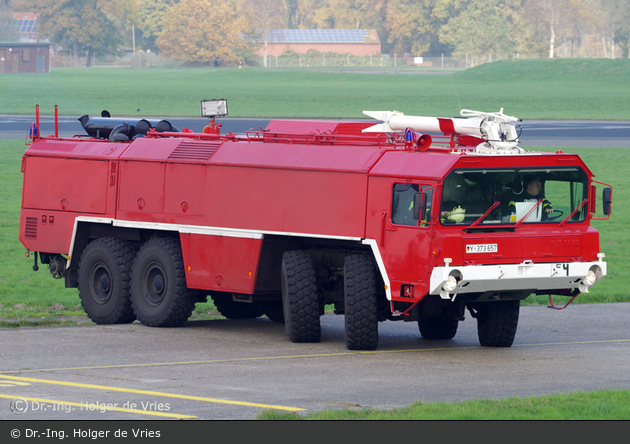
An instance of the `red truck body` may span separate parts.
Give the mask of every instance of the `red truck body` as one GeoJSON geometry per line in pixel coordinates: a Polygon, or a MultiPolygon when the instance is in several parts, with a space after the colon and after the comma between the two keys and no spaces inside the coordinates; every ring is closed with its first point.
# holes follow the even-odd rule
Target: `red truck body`
{"type": "Polygon", "coordinates": [[[379,321],[390,319],[417,321],[424,338],[452,339],[466,308],[478,321],[482,345],[510,346],[515,336],[519,302],[532,294],[575,296],[606,275],[606,265],[600,253],[598,233],[589,223],[595,208],[592,173],[577,155],[560,153],[479,154],[470,146],[484,141],[447,132],[441,144],[397,134],[363,133],[369,122],[271,121],[267,128],[243,136],[151,130],[128,141],[111,137],[34,137],[21,162],[24,182],[19,240],[70,287],[79,287],[81,300],[89,316],[97,323],[141,322],[157,327],[183,324],[196,304],[210,295],[221,312],[230,319],[266,315],[275,322],[284,322],[288,337],[295,342],[319,341],[319,318],[327,304],[334,304],[336,313],[346,315],[346,343],[349,349],[376,349],[379,321]],[[499,210],[503,193],[518,194],[516,182],[529,173],[543,174],[547,195],[554,192],[564,212],[560,218],[528,222],[499,210]],[[456,204],[465,215],[457,218],[456,204]]]}

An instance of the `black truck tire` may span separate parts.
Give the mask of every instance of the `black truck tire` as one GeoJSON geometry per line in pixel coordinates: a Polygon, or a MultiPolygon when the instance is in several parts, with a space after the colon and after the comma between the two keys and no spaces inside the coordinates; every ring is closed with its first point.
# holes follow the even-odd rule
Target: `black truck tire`
{"type": "Polygon", "coordinates": [[[479,341],[482,346],[502,347],[509,347],[513,344],[518,324],[520,305],[520,301],[516,300],[509,300],[507,301],[496,301],[480,303],[476,305],[477,313],[478,333],[479,341]]]}
{"type": "Polygon", "coordinates": [[[286,334],[292,342],[300,343],[305,342],[319,342],[321,336],[320,313],[316,279],[316,272],[313,258],[308,251],[295,250],[283,253],[281,269],[281,280],[283,311],[286,334]]]}
{"type": "Polygon", "coordinates": [[[78,276],[78,288],[81,302],[89,318],[98,325],[132,323],[135,319],[130,300],[130,271],[135,252],[130,243],[116,238],[99,238],[89,243],[82,253],[79,265],[78,276]]]}
{"type": "Polygon", "coordinates": [[[182,253],[178,242],[169,238],[155,238],[148,241],[141,247],[132,266],[131,281],[131,301],[136,318],[145,325],[156,327],[178,327],[187,321],[193,311],[198,298],[196,292],[187,289],[182,253]]]}
{"type": "Polygon", "coordinates": [[[284,312],[282,301],[265,301],[261,302],[261,306],[264,313],[269,319],[271,321],[275,323],[284,323],[284,312]]]}
{"type": "Polygon", "coordinates": [[[218,312],[228,319],[253,319],[262,316],[263,312],[259,304],[257,303],[237,302],[233,300],[231,295],[213,295],[212,298],[214,304],[218,312]]]}
{"type": "Polygon", "coordinates": [[[344,296],[345,340],[348,350],[376,350],[378,342],[378,312],[375,268],[373,259],[363,254],[346,255],[344,267],[344,296]]]}
{"type": "Polygon", "coordinates": [[[421,318],[418,320],[419,330],[423,338],[434,340],[441,340],[452,339],[456,334],[459,321],[456,319],[450,319],[437,316],[438,317],[421,318]]]}

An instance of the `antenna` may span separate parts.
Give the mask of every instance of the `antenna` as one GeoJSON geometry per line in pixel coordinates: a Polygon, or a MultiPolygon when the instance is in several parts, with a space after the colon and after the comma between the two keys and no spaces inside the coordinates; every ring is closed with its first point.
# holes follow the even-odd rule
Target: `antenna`
{"type": "Polygon", "coordinates": [[[458,102],[459,107],[460,111],[462,108],[458,95],[457,90],[450,74],[448,75],[452,85],[458,102]]]}

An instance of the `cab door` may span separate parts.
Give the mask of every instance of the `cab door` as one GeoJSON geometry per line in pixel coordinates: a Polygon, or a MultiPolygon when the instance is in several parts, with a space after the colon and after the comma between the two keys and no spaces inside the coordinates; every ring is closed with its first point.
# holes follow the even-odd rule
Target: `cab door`
{"type": "Polygon", "coordinates": [[[376,239],[390,282],[392,299],[416,300],[427,294],[429,285],[431,245],[434,234],[434,226],[436,203],[435,184],[425,181],[377,178],[372,177],[370,184],[370,195],[368,199],[368,212],[374,216],[369,219],[379,221],[368,226],[368,231],[376,239]],[[426,205],[421,212],[418,207],[414,216],[414,208],[420,205],[422,193],[426,195],[426,205]]]}

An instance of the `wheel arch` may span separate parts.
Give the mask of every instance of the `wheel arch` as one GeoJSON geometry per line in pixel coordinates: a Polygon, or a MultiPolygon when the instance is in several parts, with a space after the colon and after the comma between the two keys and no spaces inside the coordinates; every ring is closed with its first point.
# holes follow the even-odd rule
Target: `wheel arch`
{"type": "MultiPolygon", "coordinates": [[[[323,273],[326,268],[330,268],[329,259],[333,254],[338,254],[340,258],[347,254],[360,252],[366,254],[371,254],[369,247],[362,242],[357,240],[334,239],[328,238],[316,238],[305,236],[277,235],[265,235],[263,240],[255,289],[256,293],[280,290],[280,278],[279,273],[284,252],[296,250],[310,250],[319,273],[323,273]]],[[[343,259],[340,265],[343,269],[343,259]]]]}
{"type": "Polygon", "coordinates": [[[75,221],[75,225],[68,254],[65,277],[65,287],[70,288],[76,288],[78,285],[78,271],[80,259],[83,252],[89,243],[95,239],[107,237],[117,238],[123,240],[127,240],[138,247],[147,239],[159,233],[164,236],[171,236],[179,238],[177,231],[157,230],[120,226],[116,226],[113,219],[89,218],[77,217],[75,221]]]}

